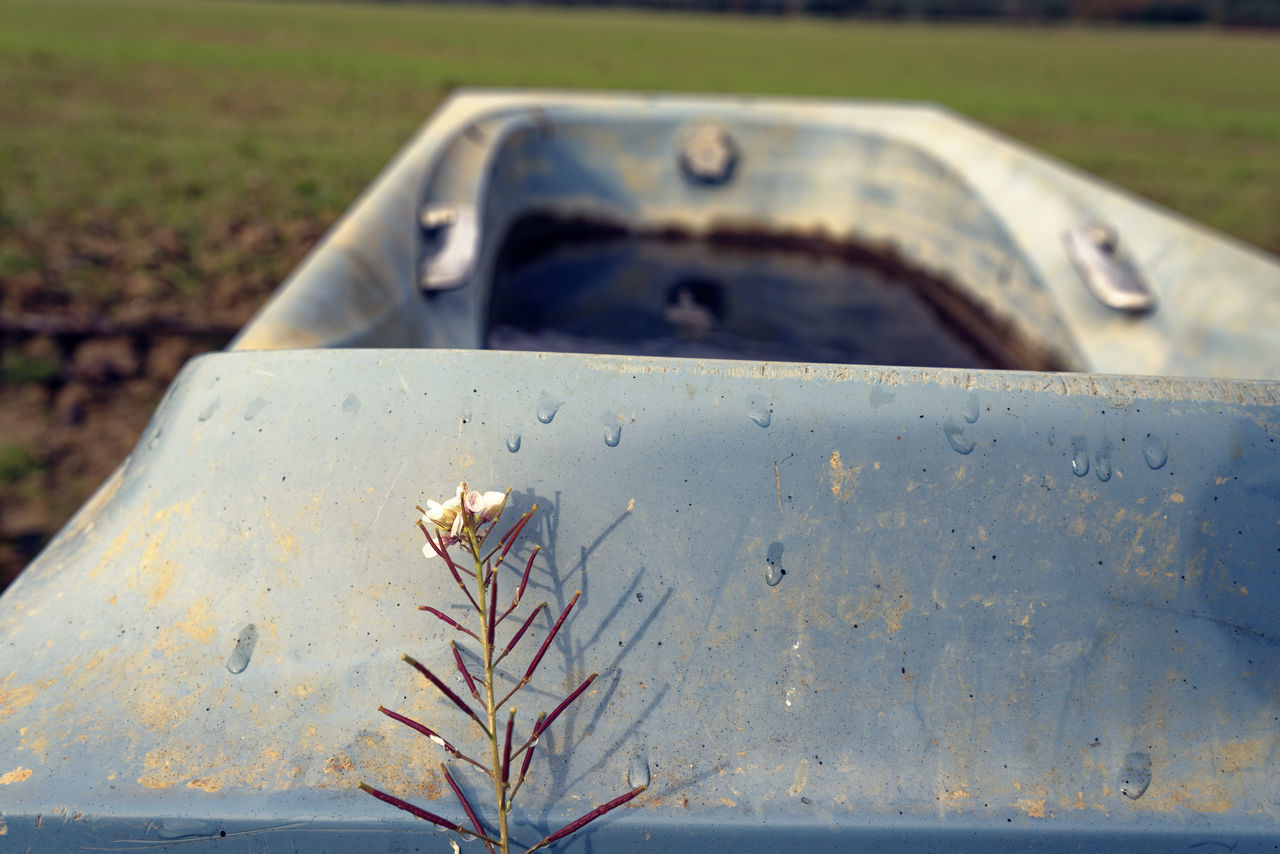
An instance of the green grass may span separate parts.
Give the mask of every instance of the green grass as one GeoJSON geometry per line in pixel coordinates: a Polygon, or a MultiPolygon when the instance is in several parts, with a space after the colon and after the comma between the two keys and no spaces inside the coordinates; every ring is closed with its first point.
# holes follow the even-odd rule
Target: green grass
{"type": "Polygon", "coordinates": [[[17,444],[7,443],[0,446],[0,484],[15,484],[30,474],[39,471],[40,465],[27,449],[17,444]]]}
{"type": "MultiPolygon", "coordinates": [[[[330,220],[342,210],[452,87],[462,85],[668,90],[929,100],[939,102],[1191,216],[1277,253],[1280,245],[1280,38],[1218,31],[910,25],[643,13],[628,11],[329,3],[268,3],[135,0],[0,0],[0,235],[13,228],[42,237],[56,230],[82,231],[105,219],[142,241],[160,224],[177,229],[195,248],[217,254],[214,226],[239,218],[330,220]]],[[[39,263],[0,241],[8,266],[39,263]]]]}
{"type": "Polygon", "coordinates": [[[47,382],[57,377],[60,369],[58,361],[53,357],[39,355],[35,356],[24,354],[15,349],[12,353],[6,353],[0,364],[0,383],[29,384],[47,382]]]}

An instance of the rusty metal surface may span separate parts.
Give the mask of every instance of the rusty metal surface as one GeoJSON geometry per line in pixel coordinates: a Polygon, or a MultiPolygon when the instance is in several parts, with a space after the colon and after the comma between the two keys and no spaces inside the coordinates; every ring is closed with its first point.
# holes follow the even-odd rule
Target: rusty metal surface
{"type": "Polygon", "coordinates": [[[130,459],[0,600],[0,849],[138,850],[179,842],[184,850],[447,850],[440,835],[414,828],[351,787],[362,778],[452,815],[435,770],[436,747],[375,713],[381,701],[462,732],[455,714],[412,681],[398,654],[444,662],[444,634],[413,606],[452,602],[450,586],[421,559],[411,506],[466,479],[484,487],[514,486],[516,504],[546,509],[529,540],[545,548],[537,594],[556,604],[581,587],[585,596],[550,659],[566,682],[597,668],[600,686],[553,737],[516,825],[530,841],[618,789],[633,763],[648,764],[652,790],[565,850],[679,851],[696,842],[735,851],[1115,848],[1160,850],[1212,842],[1238,851],[1269,850],[1280,829],[1280,611],[1280,384],[473,352],[329,351],[212,354],[184,369],[130,459]]]}
{"type": "Polygon", "coordinates": [[[1070,370],[1159,375],[1280,378],[1280,266],[1276,259],[1153,206],[934,105],[878,102],[464,90],[445,103],[234,344],[239,350],[326,346],[481,347],[489,280],[505,227],[530,214],[599,218],[635,229],[676,228],[698,234],[725,227],[816,235],[886,253],[963,289],[966,298],[1034,339],[1070,370]],[[1113,311],[1095,300],[1061,242],[1064,231],[1085,222],[1106,222],[1116,230],[1133,271],[1150,286],[1160,308],[1139,318],[1113,311]],[[431,277],[433,244],[419,225],[424,209],[476,209],[481,231],[474,258],[450,258],[450,264],[473,273],[470,286],[423,300],[418,283],[431,277]],[[693,185],[682,175],[678,148],[687,131],[710,122],[732,136],[738,161],[724,184],[693,185]]]}

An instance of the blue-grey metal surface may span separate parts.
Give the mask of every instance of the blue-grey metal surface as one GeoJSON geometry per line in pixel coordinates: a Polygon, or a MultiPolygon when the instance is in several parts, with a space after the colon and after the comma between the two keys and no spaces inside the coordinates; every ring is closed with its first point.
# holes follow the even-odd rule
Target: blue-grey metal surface
{"type": "Polygon", "coordinates": [[[952,283],[957,293],[1067,369],[1111,373],[1280,379],[1280,265],[1275,258],[1136,198],[934,105],[878,102],[541,92],[463,91],[447,101],[234,343],[240,349],[334,346],[483,347],[490,282],[505,232],[529,212],[595,218],[642,230],[676,228],[698,236],[725,225],[852,241],[952,283]],[[1105,223],[1120,236],[1125,268],[1150,290],[1158,309],[1136,318],[1098,303],[1069,257],[1062,235],[1083,223],[1105,223]],[[690,181],[684,164],[690,135],[713,127],[732,142],[732,165],[722,182],[690,181]],[[479,232],[423,234],[422,214],[459,211],[479,232]],[[424,300],[420,289],[464,285],[424,300]]]}
{"type": "Polygon", "coordinates": [[[206,355],[186,366],[125,465],[0,599],[0,850],[449,851],[446,839],[351,788],[361,778],[449,815],[458,814],[434,767],[443,756],[433,744],[377,714],[381,702],[462,733],[461,721],[397,660],[402,651],[444,666],[446,632],[414,605],[454,603],[453,585],[421,557],[412,506],[465,480],[483,488],[515,487],[515,507],[543,507],[528,542],[544,546],[535,595],[556,604],[585,591],[545,674],[557,689],[598,668],[596,689],[553,729],[515,825],[529,843],[648,772],[651,791],[569,843],[565,851],[802,850],[1272,850],[1280,835],[1280,613],[1280,384],[471,352],[333,350],[206,355]]]}

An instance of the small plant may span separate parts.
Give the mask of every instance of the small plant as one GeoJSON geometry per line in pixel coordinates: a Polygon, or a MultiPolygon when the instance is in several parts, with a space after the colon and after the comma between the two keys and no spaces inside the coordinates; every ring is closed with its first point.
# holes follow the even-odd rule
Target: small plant
{"type": "MultiPolygon", "coordinates": [[[[548,605],[544,601],[532,609],[500,648],[498,630],[520,605],[539,549],[535,545],[523,570],[510,605],[502,609],[498,604],[500,572],[518,537],[537,509],[536,504],[518,519],[490,549],[487,544],[505,508],[510,491],[477,493],[463,482],[455,497],[441,504],[430,500],[417,525],[426,537],[425,556],[441,560],[479,618],[473,631],[437,609],[426,605],[420,607],[481,648],[483,674],[471,673],[454,641],[450,641],[454,663],[478,709],[423,664],[407,655],[402,658],[468,717],[487,743],[486,755],[479,760],[467,754],[426,725],[379,705],[380,712],[429,738],[451,756],[476,767],[490,779],[497,808],[497,835],[483,824],[444,762],[440,763],[443,775],[460,803],[471,829],[360,782],[359,788],[385,802],[440,827],[480,839],[492,854],[510,854],[509,818],[515,798],[526,779],[538,740],[567,708],[585,692],[599,674],[593,673],[549,712],[540,713],[526,739],[515,738],[516,708],[506,706],[533,678],[537,668],[582,592],[573,596],[530,661],[523,675],[503,694],[497,683],[497,667],[517,646],[537,617],[548,605]],[[471,559],[458,564],[449,552],[455,545],[471,559]],[[505,728],[499,725],[505,707],[505,728]]],[[[595,808],[525,850],[528,854],[566,837],[639,795],[646,787],[640,786],[595,808]]]]}

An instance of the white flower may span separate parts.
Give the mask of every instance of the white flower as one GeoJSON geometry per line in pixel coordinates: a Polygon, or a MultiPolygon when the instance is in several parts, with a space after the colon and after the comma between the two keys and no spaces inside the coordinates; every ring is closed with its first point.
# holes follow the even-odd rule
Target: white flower
{"type": "Polygon", "coordinates": [[[467,511],[475,515],[477,524],[487,522],[496,517],[502,508],[507,496],[506,492],[492,491],[486,492],[482,494],[471,490],[466,495],[465,499],[467,511]]]}
{"type": "MultiPolygon", "coordinates": [[[[470,517],[473,525],[477,526],[493,519],[500,513],[507,496],[506,492],[491,491],[482,493],[468,489],[467,483],[463,482],[458,486],[455,496],[442,503],[431,500],[427,500],[427,507],[422,516],[422,523],[438,533],[446,547],[465,540],[466,520],[470,517]]],[[[423,550],[428,559],[434,557],[437,552],[428,544],[423,550]]]]}
{"type": "Polygon", "coordinates": [[[428,500],[426,504],[426,512],[422,514],[422,524],[428,525],[444,534],[445,544],[458,539],[458,534],[462,534],[462,494],[467,484],[462,484],[458,489],[458,494],[443,504],[428,500]]]}

